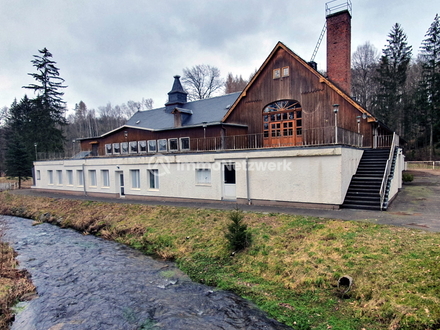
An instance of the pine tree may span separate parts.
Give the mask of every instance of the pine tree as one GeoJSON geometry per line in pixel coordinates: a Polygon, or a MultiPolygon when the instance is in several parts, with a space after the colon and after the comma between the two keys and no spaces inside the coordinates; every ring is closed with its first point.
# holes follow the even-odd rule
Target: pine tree
{"type": "Polygon", "coordinates": [[[405,107],[404,100],[405,85],[407,74],[408,66],[410,62],[412,53],[412,47],[407,45],[407,38],[400,25],[396,22],[387,38],[388,43],[383,50],[383,54],[380,60],[377,79],[379,86],[378,100],[376,106],[376,112],[380,119],[397,131],[399,135],[403,135],[404,131],[403,124],[405,120],[405,115],[404,111],[405,107]]]}
{"type": "Polygon", "coordinates": [[[63,140],[62,127],[66,125],[68,121],[64,118],[65,106],[65,102],[61,99],[64,94],[60,89],[68,87],[63,85],[64,80],[59,75],[59,70],[56,66],[56,62],[52,60],[52,54],[45,48],[39,51],[40,55],[34,55],[34,60],[30,61],[37,70],[37,73],[29,73],[37,82],[37,84],[32,84],[23,87],[34,91],[38,95],[33,101],[35,110],[30,113],[28,118],[32,123],[32,129],[35,139],[39,146],[39,150],[46,152],[59,152],[63,151],[63,140]]]}
{"type": "Polygon", "coordinates": [[[19,181],[19,188],[21,188],[21,181],[31,176],[32,160],[21,137],[16,132],[12,132],[7,139],[6,164],[6,175],[12,177],[18,177],[19,181]]]}
{"type": "Polygon", "coordinates": [[[426,117],[425,120],[429,130],[429,160],[433,160],[433,153],[435,138],[435,131],[440,130],[440,19],[437,13],[433,22],[427,32],[421,46],[422,72],[422,78],[420,82],[418,94],[419,92],[418,109],[424,109],[426,117]]]}

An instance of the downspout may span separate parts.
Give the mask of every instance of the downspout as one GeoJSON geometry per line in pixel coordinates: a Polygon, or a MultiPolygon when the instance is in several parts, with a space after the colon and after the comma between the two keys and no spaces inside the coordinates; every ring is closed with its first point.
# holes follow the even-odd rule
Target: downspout
{"type": "Polygon", "coordinates": [[[248,205],[252,205],[252,202],[250,198],[250,185],[249,176],[248,161],[248,157],[246,157],[245,160],[246,176],[247,194],[248,205]]]}
{"type": "Polygon", "coordinates": [[[87,196],[86,186],[85,173],[85,165],[83,162],[82,166],[83,178],[83,183],[84,195],[87,196]]]}

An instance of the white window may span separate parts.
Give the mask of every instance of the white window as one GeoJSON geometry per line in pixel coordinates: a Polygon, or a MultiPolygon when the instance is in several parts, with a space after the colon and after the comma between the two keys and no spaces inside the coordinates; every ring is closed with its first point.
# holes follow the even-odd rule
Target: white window
{"type": "Polygon", "coordinates": [[[165,139],[162,139],[158,140],[158,151],[161,152],[166,152],[167,150],[167,140],[165,139]]]}
{"type": "Polygon", "coordinates": [[[155,152],[157,151],[157,147],[156,140],[149,140],[148,143],[148,152],[155,152]]]}
{"type": "Polygon", "coordinates": [[[67,179],[67,184],[69,185],[73,185],[73,172],[72,170],[68,170],[66,171],[67,179]]]}
{"type": "Polygon", "coordinates": [[[129,148],[128,142],[122,142],[121,145],[121,154],[128,154],[129,148]]]}
{"type": "Polygon", "coordinates": [[[132,153],[138,153],[138,142],[136,141],[130,141],[129,144],[129,152],[132,153]]]}
{"type": "Polygon", "coordinates": [[[77,175],[77,180],[78,186],[83,186],[84,184],[84,179],[83,172],[82,170],[78,170],[76,171],[77,175]]]}
{"type": "Polygon", "coordinates": [[[185,150],[189,150],[190,148],[190,138],[188,137],[182,137],[184,138],[180,138],[180,150],[184,151],[185,150]]]}
{"type": "Polygon", "coordinates": [[[105,151],[106,155],[108,155],[112,154],[112,144],[105,144],[105,151]]]}
{"type": "Polygon", "coordinates": [[[118,143],[113,143],[113,153],[116,154],[120,154],[120,144],[118,143]]]}
{"type": "Polygon", "coordinates": [[[283,67],[282,70],[282,76],[285,77],[289,76],[289,66],[285,66],[287,67],[283,67]]]}
{"type": "Polygon", "coordinates": [[[131,178],[132,186],[133,189],[140,189],[140,171],[138,170],[130,170],[130,174],[131,178]]]}
{"type": "Polygon", "coordinates": [[[58,170],[56,171],[57,173],[57,183],[58,185],[62,185],[63,184],[62,175],[62,170],[58,170]]]}
{"type": "Polygon", "coordinates": [[[110,170],[101,170],[102,184],[103,187],[108,187],[110,186],[109,171],[110,170]]]}
{"type": "Polygon", "coordinates": [[[197,184],[211,184],[211,170],[209,169],[196,169],[196,180],[197,184]]]}
{"type": "Polygon", "coordinates": [[[168,140],[168,145],[169,151],[178,151],[178,139],[176,138],[171,138],[169,139],[168,140]]]}
{"type": "Polygon", "coordinates": [[[37,170],[36,174],[36,178],[37,180],[41,180],[41,175],[40,170],[37,170]]]}
{"type": "Polygon", "coordinates": [[[150,189],[159,189],[159,174],[157,169],[151,169],[153,170],[148,170],[148,174],[149,186],[150,189]]]}
{"type": "Polygon", "coordinates": [[[54,183],[53,180],[53,171],[51,170],[49,170],[47,171],[48,175],[49,184],[53,184],[54,183]]]}
{"type": "Polygon", "coordinates": [[[139,141],[138,144],[138,149],[140,153],[146,153],[147,151],[147,142],[145,141],[139,141]]]}
{"type": "Polygon", "coordinates": [[[97,183],[96,170],[89,170],[89,174],[90,186],[97,186],[97,183]]]}

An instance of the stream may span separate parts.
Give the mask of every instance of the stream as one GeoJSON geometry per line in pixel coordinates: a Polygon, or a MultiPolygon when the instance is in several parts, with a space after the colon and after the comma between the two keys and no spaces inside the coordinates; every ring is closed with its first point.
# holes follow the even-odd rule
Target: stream
{"type": "Polygon", "coordinates": [[[32,220],[0,215],[0,221],[4,223],[6,230],[5,240],[17,251],[20,267],[28,270],[37,289],[37,298],[20,304],[11,330],[59,330],[94,329],[99,330],[198,329],[291,329],[286,326],[271,319],[249,302],[231,293],[193,282],[171,262],[156,260],[126,246],[89,235],[83,235],[70,229],[64,229],[45,223],[33,227],[32,220]]]}

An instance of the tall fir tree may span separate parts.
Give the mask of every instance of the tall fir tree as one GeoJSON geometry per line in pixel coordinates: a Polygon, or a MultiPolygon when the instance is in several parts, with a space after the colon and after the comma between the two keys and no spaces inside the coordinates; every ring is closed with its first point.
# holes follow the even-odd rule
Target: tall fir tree
{"type": "Polygon", "coordinates": [[[64,94],[60,89],[68,87],[63,85],[64,81],[59,75],[59,70],[56,66],[56,62],[52,60],[52,54],[45,48],[39,51],[40,55],[34,55],[34,60],[30,61],[37,70],[37,73],[29,73],[38,83],[22,87],[33,90],[38,95],[33,101],[34,105],[34,109],[29,115],[32,130],[35,142],[39,144],[39,150],[43,152],[63,152],[64,140],[62,127],[68,124],[64,116],[65,110],[65,102],[61,99],[64,94]]]}
{"type": "Polygon", "coordinates": [[[383,50],[383,54],[380,60],[377,79],[379,86],[379,90],[375,107],[375,111],[380,118],[400,135],[404,135],[405,110],[404,97],[405,85],[408,67],[411,59],[412,51],[412,47],[407,45],[407,37],[400,25],[397,22],[392,28],[387,40],[388,43],[383,50]]]}
{"type": "Polygon", "coordinates": [[[22,137],[16,132],[12,132],[7,141],[6,162],[6,175],[12,177],[18,177],[19,183],[19,188],[21,188],[21,181],[31,176],[32,160],[29,154],[22,137]]]}
{"type": "Polygon", "coordinates": [[[436,14],[435,18],[427,32],[421,46],[420,58],[422,59],[422,76],[419,87],[418,94],[418,101],[417,108],[424,112],[425,117],[424,120],[428,128],[429,152],[429,160],[433,160],[434,143],[439,141],[440,123],[440,19],[438,14],[436,14]]]}

